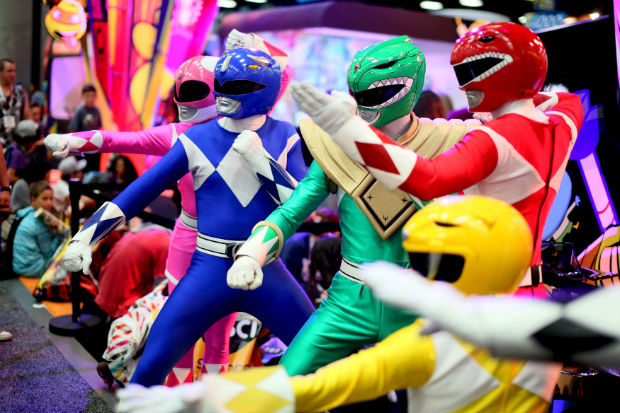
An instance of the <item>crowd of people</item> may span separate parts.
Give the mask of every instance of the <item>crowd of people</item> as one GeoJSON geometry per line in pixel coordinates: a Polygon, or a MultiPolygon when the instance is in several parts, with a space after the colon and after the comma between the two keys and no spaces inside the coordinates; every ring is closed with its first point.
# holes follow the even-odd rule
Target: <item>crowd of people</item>
{"type": "MultiPolygon", "coordinates": [[[[112,157],[105,172],[101,172],[99,154],[85,158],[71,156],[59,160],[44,146],[44,138],[57,127],[49,116],[46,95],[32,84],[27,91],[17,80],[17,66],[11,58],[1,58],[0,63],[0,144],[0,183],[2,187],[0,198],[0,220],[2,228],[1,257],[2,278],[19,277],[40,278],[59,255],[69,235],[68,226],[71,215],[69,184],[72,180],[85,181],[87,171],[91,171],[90,181],[128,184],[137,178],[136,168],[128,157],[118,154],[112,157]]],[[[82,103],[77,107],[69,124],[69,130],[76,132],[102,128],[101,116],[96,105],[96,89],[91,85],[84,85],[82,92],[82,103]]],[[[80,196],[80,209],[97,207],[94,200],[84,195],[80,196]]],[[[0,339],[7,340],[13,336],[4,330],[0,335],[0,339]]]]}
{"type": "MultiPolygon", "coordinates": [[[[293,83],[290,88],[297,105],[312,118],[301,121],[298,129],[268,116],[288,84],[286,65],[268,53],[274,49],[258,36],[232,31],[221,59],[191,58],[175,74],[174,99],[180,115],[174,122],[137,132],[105,132],[96,105],[96,89],[86,84],[67,133],[49,134],[42,122],[46,106],[15,85],[15,65],[9,59],[0,59],[0,76],[6,168],[0,176],[10,244],[12,272],[22,277],[40,277],[60,251],[66,270],[93,274],[99,288],[90,308],[106,316],[108,325],[126,314],[134,304],[167,278],[166,299],[148,333],[128,389],[120,392],[119,411],[216,411],[234,398],[237,412],[259,403],[243,394],[224,400],[232,387],[255,383],[278,400],[261,399],[260,411],[278,411],[284,401],[298,411],[321,411],[382,396],[391,390],[408,388],[412,411],[494,410],[541,411],[548,407],[560,370],[559,364],[497,359],[477,345],[464,344],[451,335],[426,336],[425,322],[406,300],[411,282],[401,276],[414,270],[432,280],[450,282],[461,295],[521,293],[540,296],[542,228],[558,187],[552,176],[562,173],[584,117],[580,100],[570,93],[540,94],[547,69],[546,51],[535,34],[521,25],[501,22],[470,32],[455,47],[452,58],[460,85],[467,94],[470,112],[490,113],[481,121],[453,110],[450,101],[422,87],[426,68],[423,52],[405,35],[359,50],[346,74],[351,94],[325,93],[308,84],[293,83]],[[287,347],[278,367],[226,374],[227,382],[211,374],[189,376],[184,386],[160,387],[169,375],[189,368],[186,359],[199,339],[206,343],[202,364],[219,367],[208,372],[227,372],[228,340],[237,310],[257,316],[287,347]],[[64,225],[72,214],[69,181],[84,180],[86,171],[101,171],[100,154],[114,152],[103,181],[130,186],[99,207],[71,239],[64,225]],[[181,195],[174,229],[132,220],[173,183],[181,195]],[[469,65],[479,39],[483,49],[511,56],[512,67],[498,66],[490,76],[485,65],[469,65]],[[117,153],[152,153],[163,158],[140,177],[129,158],[117,153]],[[301,224],[317,225],[338,223],[337,228],[297,231],[301,224]],[[314,161],[306,169],[299,133],[314,161]],[[329,195],[337,196],[337,211],[324,206],[329,195]],[[60,170],[60,179],[50,183],[50,170],[60,170]],[[394,283],[382,285],[377,271],[394,283]],[[448,196],[461,191],[471,196],[448,196]]],[[[79,207],[94,206],[94,200],[83,196],[79,207]]]]}

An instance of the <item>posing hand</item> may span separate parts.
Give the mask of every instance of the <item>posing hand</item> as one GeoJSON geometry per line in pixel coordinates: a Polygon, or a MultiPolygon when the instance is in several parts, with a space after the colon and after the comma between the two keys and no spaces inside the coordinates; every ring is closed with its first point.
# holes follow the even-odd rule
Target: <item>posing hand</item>
{"type": "Polygon", "coordinates": [[[72,272],[82,271],[85,275],[89,273],[89,267],[92,261],[92,252],[90,246],[81,241],[73,239],[69,244],[62,258],[63,267],[72,272]]]}
{"type": "Polygon", "coordinates": [[[44,143],[47,148],[51,151],[54,157],[59,158],[63,158],[69,155],[70,149],[69,138],[70,134],[50,134],[44,139],[44,143]]]}
{"type": "Polygon", "coordinates": [[[227,283],[232,288],[247,290],[254,290],[262,285],[263,273],[261,268],[257,260],[248,256],[239,256],[235,261],[227,273],[227,283]]]}
{"type": "Polygon", "coordinates": [[[320,128],[332,136],[351,118],[355,116],[357,105],[355,100],[349,95],[343,92],[335,91],[330,94],[325,93],[308,83],[290,82],[291,93],[295,101],[302,111],[308,114],[320,128]]]}
{"type": "Polygon", "coordinates": [[[160,385],[147,388],[137,384],[129,384],[126,388],[118,390],[117,395],[119,401],[116,407],[117,413],[180,413],[185,412],[206,413],[215,411],[207,406],[203,401],[207,396],[207,390],[202,381],[189,384],[184,384],[174,387],[169,387],[160,385]]]}
{"type": "Polygon", "coordinates": [[[243,130],[237,137],[233,143],[232,149],[242,155],[254,152],[262,152],[264,151],[261,140],[259,136],[256,132],[248,130],[243,130]]]}
{"type": "Polygon", "coordinates": [[[254,42],[252,34],[247,34],[239,31],[235,29],[231,29],[233,30],[228,34],[225,45],[225,52],[235,48],[250,48],[254,47],[254,42]]]}

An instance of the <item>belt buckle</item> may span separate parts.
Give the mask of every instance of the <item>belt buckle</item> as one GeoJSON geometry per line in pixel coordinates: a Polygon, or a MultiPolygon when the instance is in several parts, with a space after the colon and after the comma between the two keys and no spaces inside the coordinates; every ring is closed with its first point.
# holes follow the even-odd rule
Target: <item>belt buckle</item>
{"type": "Polygon", "coordinates": [[[226,244],[225,251],[225,255],[229,258],[234,259],[237,251],[241,245],[240,241],[237,243],[232,243],[226,244]]]}

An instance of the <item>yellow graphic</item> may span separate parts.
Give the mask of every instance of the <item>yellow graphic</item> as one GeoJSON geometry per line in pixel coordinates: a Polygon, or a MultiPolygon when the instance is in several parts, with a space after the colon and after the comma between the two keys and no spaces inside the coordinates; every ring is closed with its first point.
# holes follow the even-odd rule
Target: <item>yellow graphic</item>
{"type": "Polygon", "coordinates": [[[62,0],[50,9],[45,18],[45,25],[49,34],[54,38],[63,42],[68,47],[72,48],[76,47],[79,39],[83,36],[86,31],[87,25],[87,20],[85,11],[81,4],[75,0],[62,0]]]}
{"type": "Polygon", "coordinates": [[[133,27],[132,34],[132,44],[141,57],[149,61],[152,57],[157,34],[157,29],[151,24],[143,22],[139,22],[133,27]]]}
{"type": "Polygon", "coordinates": [[[275,394],[260,388],[264,380],[268,380],[272,374],[276,373],[282,367],[274,366],[275,367],[252,369],[237,373],[230,373],[226,375],[226,379],[231,380],[237,383],[246,385],[247,389],[235,397],[224,406],[233,411],[252,413],[263,413],[266,411],[277,411],[291,404],[291,402],[275,394]]]}

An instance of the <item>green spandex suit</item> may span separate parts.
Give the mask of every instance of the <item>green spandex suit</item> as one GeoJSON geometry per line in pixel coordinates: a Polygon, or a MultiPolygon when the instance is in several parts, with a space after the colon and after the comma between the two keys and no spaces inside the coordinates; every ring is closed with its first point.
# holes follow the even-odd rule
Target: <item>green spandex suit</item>
{"type": "MultiPolygon", "coordinates": [[[[361,346],[378,342],[393,332],[412,323],[416,317],[409,313],[390,308],[374,298],[365,286],[346,277],[338,272],[334,278],[327,297],[307,321],[291,343],[281,361],[289,375],[305,374],[310,373],[331,362],[344,357],[361,346]]],[[[382,240],[366,217],[360,210],[351,196],[339,189],[338,193],[339,199],[338,210],[341,220],[342,244],[341,250],[343,258],[355,264],[380,260],[390,261],[404,267],[409,265],[407,253],[402,247],[401,232],[397,231],[386,240],[382,240]]],[[[309,169],[307,176],[302,180],[289,199],[268,216],[267,221],[271,221],[281,229],[285,240],[291,236],[297,228],[325,199],[330,193],[328,178],[315,161],[309,169]]]]}

